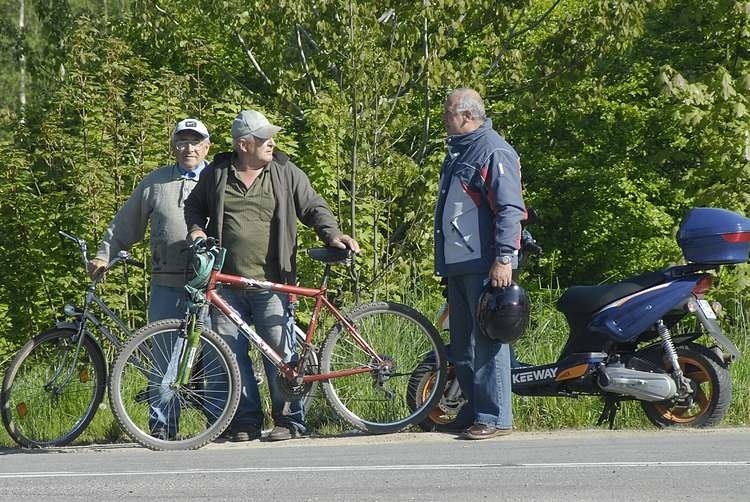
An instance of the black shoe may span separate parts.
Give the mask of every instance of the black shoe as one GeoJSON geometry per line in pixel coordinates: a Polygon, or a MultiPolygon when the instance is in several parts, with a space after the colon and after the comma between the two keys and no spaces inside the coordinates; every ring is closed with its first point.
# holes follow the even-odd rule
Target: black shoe
{"type": "Polygon", "coordinates": [[[236,442],[243,442],[255,440],[261,438],[261,431],[257,429],[253,429],[251,430],[243,430],[231,431],[228,437],[229,441],[236,442]]]}
{"type": "Polygon", "coordinates": [[[444,424],[437,424],[435,428],[435,432],[440,432],[456,434],[460,434],[464,432],[469,428],[471,424],[463,424],[456,422],[451,422],[444,424]]]}
{"type": "Polygon", "coordinates": [[[280,426],[276,425],[265,438],[269,441],[280,441],[303,437],[305,434],[294,427],[290,427],[280,426]]]}
{"type": "Polygon", "coordinates": [[[508,428],[507,429],[499,428],[484,424],[476,423],[464,431],[462,436],[464,439],[477,440],[509,435],[512,433],[512,429],[508,428]]]}
{"type": "Polygon", "coordinates": [[[176,434],[170,434],[164,426],[158,426],[153,429],[150,434],[154,438],[164,441],[170,441],[176,439],[176,434]]]}

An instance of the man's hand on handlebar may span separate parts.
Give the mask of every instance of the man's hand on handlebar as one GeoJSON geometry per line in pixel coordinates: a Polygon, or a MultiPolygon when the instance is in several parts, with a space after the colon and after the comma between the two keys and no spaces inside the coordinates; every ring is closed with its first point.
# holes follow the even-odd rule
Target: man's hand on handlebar
{"type": "Polygon", "coordinates": [[[351,249],[355,253],[360,253],[360,248],[356,240],[349,236],[345,234],[340,235],[335,237],[329,242],[329,246],[334,247],[340,249],[351,249]]]}
{"type": "Polygon", "coordinates": [[[188,234],[188,244],[192,245],[194,243],[198,240],[200,239],[205,240],[208,238],[207,234],[202,230],[194,230],[188,234]]]}
{"type": "Polygon", "coordinates": [[[108,264],[105,260],[98,258],[94,258],[87,263],[87,273],[92,280],[99,278],[104,271],[105,271],[108,264]]]}

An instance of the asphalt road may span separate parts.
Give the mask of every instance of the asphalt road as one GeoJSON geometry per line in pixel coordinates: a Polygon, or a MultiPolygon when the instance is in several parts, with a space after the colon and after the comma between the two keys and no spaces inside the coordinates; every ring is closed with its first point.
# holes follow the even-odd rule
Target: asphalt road
{"type": "Polygon", "coordinates": [[[168,499],[361,501],[426,500],[471,501],[475,500],[608,501],[630,500],[699,501],[750,500],[750,429],[716,429],[705,431],[617,431],[597,430],[524,433],[482,441],[465,441],[446,434],[406,433],[392,435],[302,439],[278,443],[258,442],[213,444],[193,452],[153,452],[134,445],[100,445],[40,451],[0,450],[0,500],[77,500],[168,499]]]}

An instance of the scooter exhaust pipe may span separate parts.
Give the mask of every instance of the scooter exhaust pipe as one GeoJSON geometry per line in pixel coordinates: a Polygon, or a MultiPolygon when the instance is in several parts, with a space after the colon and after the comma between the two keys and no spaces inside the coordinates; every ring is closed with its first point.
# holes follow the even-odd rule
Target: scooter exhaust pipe
{"type": "Polygon", "coordinates": [[[630,369],[621,364],[614,364],[601,368],[598,380],[601,389],[608,392],[630,396],[642,401],[662,401],[673,397],[677,392],[677,387],[673,378],[669,374],[647,372],[630,369]]]}

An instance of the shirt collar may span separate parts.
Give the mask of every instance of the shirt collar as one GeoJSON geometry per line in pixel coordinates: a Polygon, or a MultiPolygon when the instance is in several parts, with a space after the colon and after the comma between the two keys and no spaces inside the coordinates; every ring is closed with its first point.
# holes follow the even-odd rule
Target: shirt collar
{"type": "Polygon", "coordinates": [[[177,163],[177,168],[181,178],[198,180],[199,177],[202,170],[207,166],[207,162],[204,160],[193,170],[189,171],[183,168],[177,163]]]}

